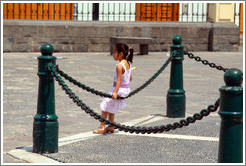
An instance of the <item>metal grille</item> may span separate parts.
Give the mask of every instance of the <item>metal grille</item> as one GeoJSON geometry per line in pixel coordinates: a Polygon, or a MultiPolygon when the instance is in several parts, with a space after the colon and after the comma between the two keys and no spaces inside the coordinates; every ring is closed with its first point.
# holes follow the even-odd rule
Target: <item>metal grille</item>
{"type": "Polygon", "coordinates": [[[136,16],[135,10],[136,4],[134,3],[100,3],[99,6],[98,10],[94,11],[93,10],[93,5],[96,5],[92,3],[77,3],[79,4],[75,4],[75,8],[74,19],[80,21],[92,21],[93,19],[93,15],[99,15],[98,20],[99,21],[135,21],[135,14],[136,16]]]}
{"type": "Polygon", "coordinates": [[[182,3],[180,6],[180,12],[179,21],[182,22],[206,22],[207,20],[208,10],[208,4],[206,3],[182,3]]]}
{"type": "Polygon", "coordinates": [[[236,25],[239,26],[240,24],[240,3],[235,3],[235,7],[234,11],[235,9],[234,20],[236,25]]]}

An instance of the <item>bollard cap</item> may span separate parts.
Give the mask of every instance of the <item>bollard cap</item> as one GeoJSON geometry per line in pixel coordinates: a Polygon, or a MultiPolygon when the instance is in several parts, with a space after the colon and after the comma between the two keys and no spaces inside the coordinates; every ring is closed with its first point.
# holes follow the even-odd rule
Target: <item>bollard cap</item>
{"type": "Polygon", "coordinates": [[[52,56],[52,55],[54,51],[54,49],[52,45],[50,44],[45,44],[41,46],[40,50],[42,55],[47,56],[52,56]]]}
{"type": "Polygon", "coordinates": [[[232,69],[228,69],[225,73],[224,76],[224,80],[227,86],[241,86],[243,79],[243,74],[240,70],[235,68],[230,68],[232,69]]]}
{"type": "Polygon", "coordinates": [[[182,42],[182,37],[180,36],[174,36],[172,40],[174,45],[180,45],[182,42]]]}

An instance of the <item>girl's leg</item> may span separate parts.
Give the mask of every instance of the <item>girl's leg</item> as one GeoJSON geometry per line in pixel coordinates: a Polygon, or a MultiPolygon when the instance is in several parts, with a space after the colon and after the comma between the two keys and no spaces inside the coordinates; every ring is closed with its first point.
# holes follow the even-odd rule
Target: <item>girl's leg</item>
{"type": "MultiPolygon", "coordinates": [[[[106,119],[107,119],[109,113],[104,111],[102,111],[102,117],[106,119]]],[[[105,125],[102,121],[101,123],[100,127],[101,126],[105,127],[105,125]]]]}
{"type": "Polygon", "coordinates": [[[114,122],[114,118],[115,114],[111,113],[109,113],[109,117],[108,120],[111,120],[109,121],[114,122]]]}
{"type": "MultiPolygon", "coordinates": [[[[108,120],[111,120],[109,121],[114,122],[114,120],[115,114],[111,113],[109,113],[109,117],[108,120]]],[[[110,132],[113,133],[114,132],[114,128],[110,126],[109,125],[106,129],[106,132],[110,132]]]]}
{"type": "MultiPolygon", "coordinates": [[[[101,122],[100,127],[96,130],[93,131],[94,134],[104,134],[106,132],[105,125],[103,122],[101,122]]],[[[102,117],[106,119],[107,119],[108,113],[109,112],[102,111],[102,117]]]]}

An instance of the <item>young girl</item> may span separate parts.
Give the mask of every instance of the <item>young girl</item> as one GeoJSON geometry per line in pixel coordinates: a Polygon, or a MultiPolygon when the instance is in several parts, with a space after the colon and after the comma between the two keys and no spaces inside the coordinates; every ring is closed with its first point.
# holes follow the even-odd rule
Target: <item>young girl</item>
{"type": "MultiPolygon", "coordinates": [[[[130,92],[129,84],[132,79],[131,68],[130,62],[131,63],[132,63],[133,57],[133,49],[129,47],[125,44],[120,43],[115,45],[113,52],[113,57],[115,61],[119,61],[119,62],[116,66],[116,67],[113,86],[109,93],[110,94],[112,94],[112,99],[110,98],[104,98],[101,104],[100,103],[100,107],[102,111],[102,117],[111,121],[112,122],[114,122],[114,117],[116,112],[121,109],[127,106],[126,105],[125,99],[121,100],[117,100],[117,96],[126,97],[130,92]]],[[[112,133],[114,132],[114,128],[109,126],[105,128],[105,125],[102,121],[100,127],[96,130],[93,131],[94,134],[103,134],[107,132],[111,132],[112,133]]]]}

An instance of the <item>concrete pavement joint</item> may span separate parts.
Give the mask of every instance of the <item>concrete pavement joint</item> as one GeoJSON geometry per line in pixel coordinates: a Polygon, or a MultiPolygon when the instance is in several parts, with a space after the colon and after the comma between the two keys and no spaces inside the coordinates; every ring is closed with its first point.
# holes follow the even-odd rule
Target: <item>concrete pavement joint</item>
{"type": "Polygon", "coordinates": [[[203,137],[199,136],[186,135],[170,134],[139,134],[131,133],[133,134],[123,132],[120,132],[116,134],[127,135],[142,136],[152,137],[165,138],[178,139],[193,140],[208,141],[219,141],[219,138],[215,137],[207,137],[201,136],[203,137]]]}

